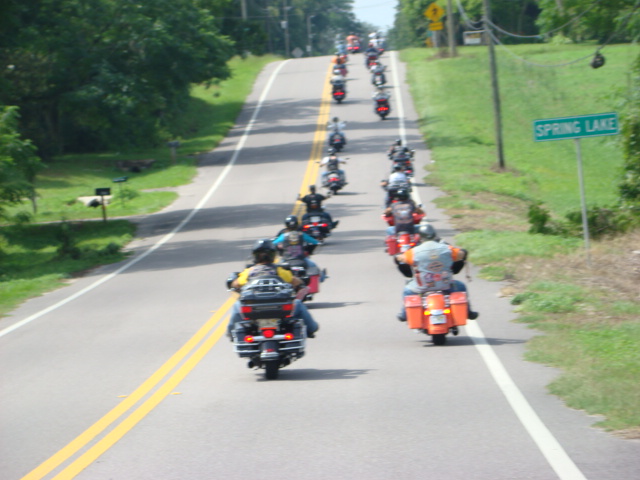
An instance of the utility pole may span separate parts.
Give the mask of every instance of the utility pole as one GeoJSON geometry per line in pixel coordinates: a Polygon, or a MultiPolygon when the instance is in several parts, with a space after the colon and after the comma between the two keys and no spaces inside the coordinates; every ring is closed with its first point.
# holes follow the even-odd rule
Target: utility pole
{"type": "Polygon", "coordinates": [[[241,15],[243,20],[246,21],[247,19],[247,9],[246,0],[241,0],[241,15]]]}
{"type": "Polygon", "coordinates": [[[447,29],[449,44],[449,56],[452,58],[457,56],[456,41],[455,36],[453,15],[452,0],[447,0],[447,29]]]}
{"type": "Polygon", "coordinates": [[[311,19],[315,17],[315,15],[311,15],[307,16],[307,37],[308,35],[307,52],[308,56],[312,56],[312,44],[311,23],[311,19]]]}
{"type": "Polygon", "coordinates": [[[283,10],[284,18],[283,25],[285,37],[285,52],[286,58],[290,58],[289,32],[288,19],[288,8],[286,4],[287,0],[283,0],[283,10]]]}
{"type": "Polygon", "coordinates": [[[484,24],[485,34],[488,42],[489,50],[492,92],[494,114],[495,132],[497,151],[498,163],[501,170],[505,168],[503,148],[502,133],[501,108],[498,80],[497,68],[493,38],[489,33],[491,26],[487,23],[491,21],[491,13],[489,0],[483,0],[484,14],[484,24]]]}

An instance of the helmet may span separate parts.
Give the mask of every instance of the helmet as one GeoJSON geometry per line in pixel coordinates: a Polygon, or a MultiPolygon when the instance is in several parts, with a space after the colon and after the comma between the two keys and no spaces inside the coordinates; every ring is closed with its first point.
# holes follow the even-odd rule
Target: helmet
{"type": "Polygon", "coordinates": [[[396,190],[395,195],[394,195],[396,199],[401,200],[406,200],[409,198],[409,194],[407,190],[403,188],[399,188],[401,189],[396,190]]]}
{"type": "Polygon", "coordinates": [[[339,122],[339,118],[337,117],[333,117],[332,121],[335,123],[338,123],[339,122]]]}
{"type": "Polygon", "coordinates": [[[285,222],[285,226],[288,228],[293,229],[297,229],[299,225],[298,218],[294,215],[290,215],[286,217],[285,222]]]}
{"type": "Polygon", "coordinates": [[[423,241],[433,240],[437,240],[438,237],[435,229],[429,222],[424,222],[419,225],[417,231],[423,241]]]}
{"type": "Polygon", "coordinates": [[[402,144],[402,140],[401,139],[397,139],[395,142],[395,145],[400,146],[402,144]]]}
{"type": "Polygon", "coordinates": [[[310,185],[309,188],[310,193],[315,194],[316,192],[316,186],[314,185],[310,185]]]}
{"type": "Polygon", "coordinates": [[[252,253],[254,257],[254,261],[257,263],[266,262],[271,262],[275,259],[276,251],[275,247],[272,242],[268,239],[261,239],[256,241],[252,249],[252,253]]]}
{"type": "Polygon", "coordinates": [[[335,148],[331,147],[327,150],[327,151],[329,155],[333,155],[337,153],[336,152],[335,148]]]}
{"type": "Polygon", "coordinates": [[[403,170],[403,166],[399,164],[396,164],[394,167],[394,171],[399,172],[403,170]]]}

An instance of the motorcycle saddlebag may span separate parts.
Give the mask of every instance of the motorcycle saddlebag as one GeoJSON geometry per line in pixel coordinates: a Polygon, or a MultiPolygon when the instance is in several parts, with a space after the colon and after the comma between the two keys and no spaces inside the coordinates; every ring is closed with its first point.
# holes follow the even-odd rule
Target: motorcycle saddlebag
{"type": "Polygon", "coordinates": [[[309,289],[309,293],[314,294],[319,292],[319,275],[312,275],[309,277],[309,281],[308,285],[309,289]]]}
{"type": "Polygon", "coordinates": [[[461,326],[466,325],[467,321],[468,313],[468,307],[467,296],[465,292],[452,292],[449,298],[450,302],[450,306],[453,318],[454,324],[457,326],[461,326]]]}
{"type": "Polygon", "coordinates": [[[421,295],[409,295],[404,297],[404,302],[407,318],[407,324],[410,329],[419,329],[423,328],[422,323],[423,312],[422,299],[421,295]]]}
{"type": "Polygon", "coordinates": [[[388,235],[386,238],[387,252],[388,250],[389,255],[395,255],[399,253],[399,249],[397,243],[396,236],[394,235],[388,235]]]}

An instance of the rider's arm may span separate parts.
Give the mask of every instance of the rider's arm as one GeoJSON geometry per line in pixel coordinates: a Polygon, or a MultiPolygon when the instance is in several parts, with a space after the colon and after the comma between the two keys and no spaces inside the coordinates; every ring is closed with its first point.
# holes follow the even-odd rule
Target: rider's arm
{"type": "Polygon", "coordinates": [[[296,287],[302,284],[302,280],[300,280],[300,278],[294,276],[290,271],[280,267],[278,267],[277,270],[278,276],[284,281],[288,283],[290,283],[295,287],[296,287]]]}
{"type": "Polygon", "coordinates": [[[277,238],[272,241],[273,244],[276,245],[280,243],[284,240],[284,232],[277,237],[277,238]]]}
{"type": "Polygon", "coordinates": [[[409,265],[412,265],[414,260],[413,255],[413,249],[408,250],[402,254],[396,255],[396,259],[401,263],[405,263],[409,265]]]}
{"type": "Polygon", "coordinates": [[[232,281],[231,286],[234,288],[238,288],[246,284],[248,280],[248,276],[249,274],[250,268],[247,268],[241,272],[236,279],[232,281]]]}
{"type": "Polygon", "coordinates": [[[305,233],[303,233],[302,236],[303,241],[313,245],[318,245],[319,243],[315,238],[305,233]]]}

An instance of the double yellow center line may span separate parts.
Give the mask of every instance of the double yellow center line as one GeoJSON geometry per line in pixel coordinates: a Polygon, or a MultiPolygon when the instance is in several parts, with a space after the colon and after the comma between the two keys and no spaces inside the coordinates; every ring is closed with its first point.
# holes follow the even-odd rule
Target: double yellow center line
{"type": "MultiPolygon", "coordinates": [[[[204,357],[224,334],[229,317],[224,318],[238,296],[234,294],[230,296],[208,321],[164,364],[134,391],[115,407],[59,451],[26,475],[20,480],[40,480],[85,448],[99,436],[134,408],[132,412],[112,429],[56,475],[53,480],[65,480],[74,478],[122,438],[165,398],[172,393],[179,384],[204,357]],[[137,403],[144,401],[136,408],[137,403]]],[[[328,80],[331,70],[329,70],[323,91],[319,115],[311,153],[300,189],[301,196],[306,193],[309,185],[315,183],[319,167],[318,165],[325,139],[327,122],[331,100],[328,80]]],[[[293,212],[300,212],[303,204],[297,201],[293,212]]]]}

